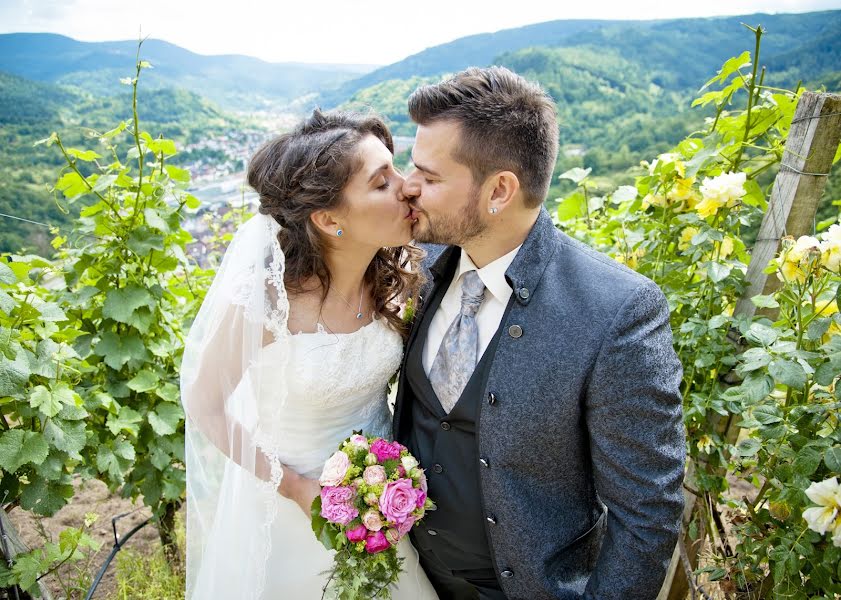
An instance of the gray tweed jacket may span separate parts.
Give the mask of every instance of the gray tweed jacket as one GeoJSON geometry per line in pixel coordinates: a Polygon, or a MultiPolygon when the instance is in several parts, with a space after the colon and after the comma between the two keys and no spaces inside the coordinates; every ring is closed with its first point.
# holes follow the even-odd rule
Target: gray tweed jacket
{"type": "MultiPolygon", "coordinates": [[[[659,591],[678,536],[683,500],[685,441],[679,385],[683,372],[673,347],[666,298],[654,283],[557,230],[544,209],[506,274],[515,298],[502,320],[503,331],[490,369],[477,426],[477,453],[490,466],[479,469],[482,509],[496,518],[486,529],[498,577],[506,596],[513,600],[564,599],[654,599],[659,591]]],[[[427,297],[436,283],[446,279],[442,270],[454,246],[427,257],[430,279],[421,297],[427,297]]],[[[395,406],[395,432],[411,415],[404,402],[405,379],[402,373],[395,406]]],[[[412,334],[408,344],[423,344],[412,334]]]]}

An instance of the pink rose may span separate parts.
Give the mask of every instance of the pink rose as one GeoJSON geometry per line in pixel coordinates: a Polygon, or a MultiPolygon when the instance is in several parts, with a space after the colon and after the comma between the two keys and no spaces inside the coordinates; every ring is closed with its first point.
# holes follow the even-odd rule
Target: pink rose
{"type": "Polygon", "coordinates": [[[350,459],[343,451],[337,451],[326,461],[321,475],[318,482],[323,486],[339,486],[343,481],[347,472],[350,467],[350,459]]]}
{"type": "Polygon", "coordinates": [[[406,477],[406,473],[407,474],[405,469],[402,465],[398,465],[397,469],[399,477],[406,477]]]}
{"type": "Polygon", "coordinates": [[[330,522],[346,525],[351,521],[358,516],[358,509],[352,504],[356,494],[354,489],[346,486],[339,487],[327,486],[322,488],[321,493],[322,504],[321,515],[330,522]]]}
{"type": "Polygon", "coordinates": [[[387,478],[385,468],[380,465],[375,465],[373,466],[368,466],[363,473],[363,479],[365,483],[370,486],[377,485],[385,482],[387,478]]]}
{"type": "Polygon", "coordinates": [[[385,535],[382,531],[378,531],[371,534],[366,538],[366,551],[371,554],[374,554],[382,551],[390,547],[390,545],[385,535]]]}
{"type": "Polygon", "coordinates": [[[422,490],[417,490],[417,500],[416,507],[421,509],[424,505],[427,497],[427,493],[422,490]]]}
{"type": "Polygon", "coordinates": [[[417,506],[417,492],[414,488],[410,479],[401,478],[396,481],[387,483],[380,497],[379,504],[380,510],[389,522],[400,524],[404,522],[410,514],[417,506]]]}
{"type": "Polygon", "coordinates": [[[362,523],[352,528],[347,529],[345,533],[347,538],[351,542],[359,542],[365,540],[368,534],[368,530],[366,528],[362,523]]]}
{"type": "Polygon", "coordinates": [[[397,529],[400,538],[406,535],[411,529],[415,522],[415,518],[410,516],[402,523],[397,524],[397,529]]]}
{"type": "Polygon", "coordinates": [[[368,450],[369,446],[367,439],[364,435],[355,434],[349,437],[349,444],[358,449],[368,450]]]}
{"type": "Polygon", "coordinates": [[[395,445],[381,438],[377,438],[371,445],[370,450],[377,458],[381,462],[388,460],[398,459],[400,456],[400,445],[395,446],[395,445]]]}
{"type": "Polygon", "coordinates": [[[368,530],[372,531],[379,531],[383,525],[382,520],[380,516],[378,511],[373,509],[365,512],[362,517],[362,521],[364,525],[368,530]]]}

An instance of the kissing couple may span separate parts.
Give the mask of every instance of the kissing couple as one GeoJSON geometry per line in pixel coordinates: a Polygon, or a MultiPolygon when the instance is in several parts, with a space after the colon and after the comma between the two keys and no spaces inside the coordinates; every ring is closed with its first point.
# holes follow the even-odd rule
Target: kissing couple
{"type": "Polygon", "coordinates": [[[438,506],[397,545],[404,571],[390,595],[396,599],[655,599],[661,586],[680,528],[685,446],[679,385],[682,369],[673,347],[666,298],[653,282],[558,231],[543,205],[556,163],[559,135],[555,104],[540,87],[503,68],[468,69],[438,84],[419,87],[409,99],[408,113],[417,125],[411,172],[405,175],[393,166],[393,140],[387,127],[377,116],[318,112],[262,147],[248,165],[248,184],[259,194],[259,213],[237,229],[185,343],[181,388],[187,423],[187,599],[302,600],[321,598],[333,558],[310,529],[310,505],[320,490],[318,478],[325,461],[354,430],[395,440],[406,446],[425,470],[429,495],[438,506]],[[393,412],[388,403],[388,382],[400,371],[393,412]]]}

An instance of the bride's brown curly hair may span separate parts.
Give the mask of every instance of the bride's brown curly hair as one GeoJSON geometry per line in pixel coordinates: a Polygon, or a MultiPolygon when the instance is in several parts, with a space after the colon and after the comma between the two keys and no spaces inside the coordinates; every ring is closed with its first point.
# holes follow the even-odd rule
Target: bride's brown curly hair
{"type": "MultiPolygon", "coordinates": [[[[265,144],[256,152],[249,163],[247,177],[249,185],[259,194],[260,212],[271,216],[280,224],[279,241],[286,258],[285,285],[289,291],[304,292],[303,284],[317,276],[322,286],[322,302],[330,289],[331,275],[323,256],[327,248],[325,239],[312,222],[310,215],[317,210],[331,210],[340,206],[344,200],[342,193],[349,180],[363,165],[357,150],[358,143],[367,135],[378,137],[393,155],[394,150],[392,137],[385,123],[376,116],[337,111],[324,113],[317,110],[293,130],[276,137],[265,144]]],[[[419,266],[424,251],[410,245],[390,248],[380,248],[365,273],[364,280],[371,290],[376,313],[384,317],[395,330],[406,336],[410,327],[399,316],[399,302],[415,297],[422,283],[419,266]]]]}

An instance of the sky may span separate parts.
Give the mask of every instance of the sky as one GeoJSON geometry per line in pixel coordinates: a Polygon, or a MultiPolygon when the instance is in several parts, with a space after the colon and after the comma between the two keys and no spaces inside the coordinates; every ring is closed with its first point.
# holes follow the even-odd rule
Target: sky
{"type": "Polygon", "coordinates": [[[85,41],[137,39],[139,35],[162,39],[201,54],[245,54],[273,62],[307,62],[389,64],[425,49],[460,37],[557,19],[653,19],[748,14],[758,12],[803,12],[841,8],[841,0],[697,0],[689,2],[664,2],[660,0],[589,0],[575,3],[558,0],[417,0],[406,2],[379,0],[313,0],[307,1],[241,0],[216,3],[206,0],[0,0],[0,32],[54,32],[85,41]]]}

